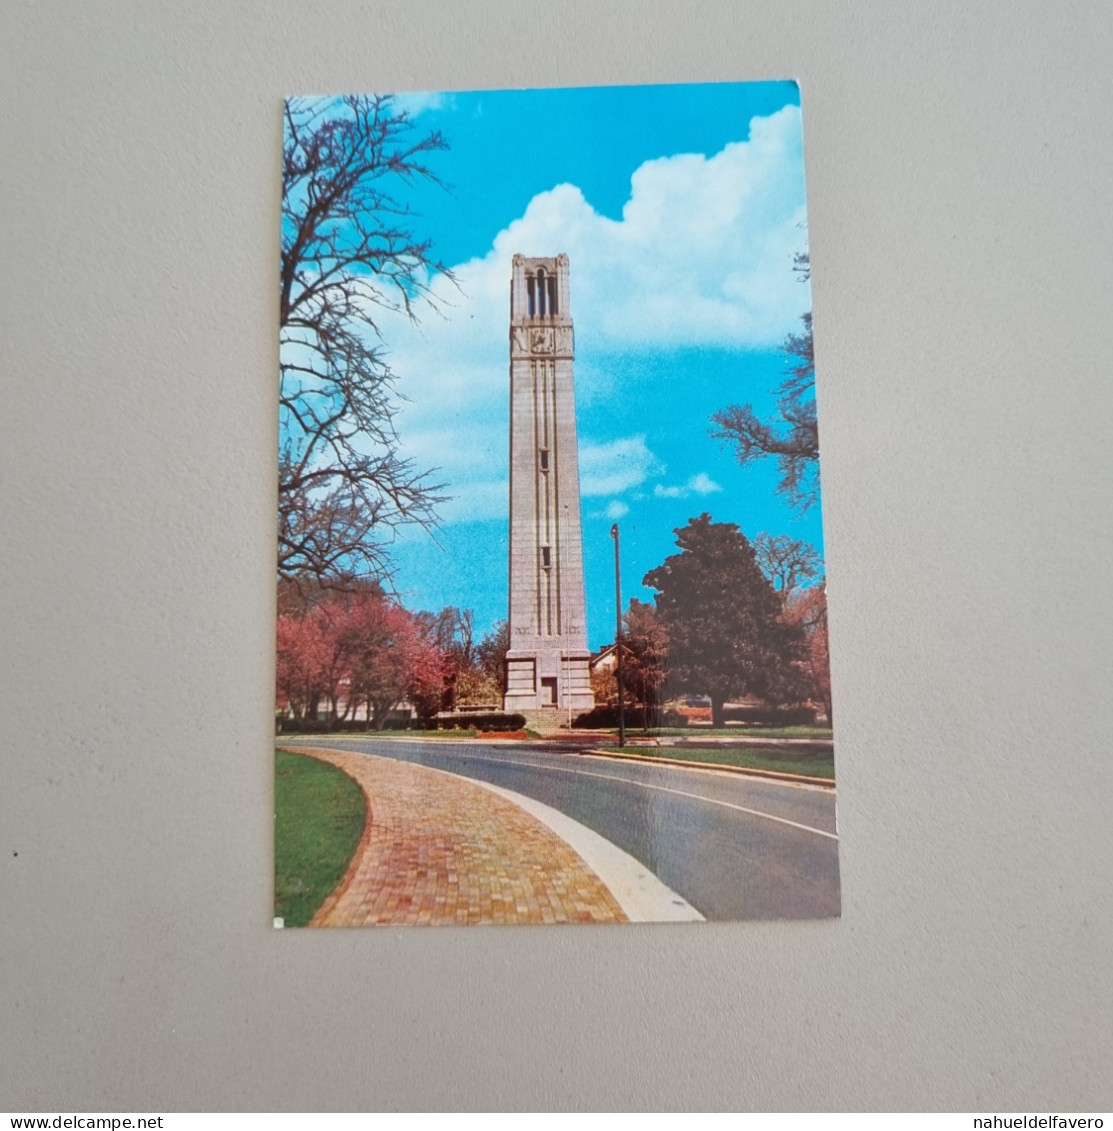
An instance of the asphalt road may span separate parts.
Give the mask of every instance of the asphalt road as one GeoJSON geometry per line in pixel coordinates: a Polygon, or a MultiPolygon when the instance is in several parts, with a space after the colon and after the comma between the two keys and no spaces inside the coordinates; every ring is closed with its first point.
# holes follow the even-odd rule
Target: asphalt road
{"type": "Polygon", "coordinates": [[[635,857],[710,920],[829,917],[839,914],[840,902],[834,790],[772,782],[739,775],[601,758],[533,744],[425,742],[389,739],[331,740],[325,737],[281,742],[372,753],[437,768],[514,790],[567,814],[635,857]]]}

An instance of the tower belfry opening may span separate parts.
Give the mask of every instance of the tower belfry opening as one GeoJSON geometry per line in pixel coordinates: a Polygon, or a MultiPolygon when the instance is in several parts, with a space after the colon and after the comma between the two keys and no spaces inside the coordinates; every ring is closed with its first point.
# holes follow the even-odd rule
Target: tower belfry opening
{"type": "Polygon", "coordinates": [[[539,716],[547,709],[575,713],[594,706],[589,674],[573,368],[574,340],[569,298],[569,260],[564,254],[551,258],[513,257],[510,310],[510,474],[509,649],[504,709],[539,716]]]}

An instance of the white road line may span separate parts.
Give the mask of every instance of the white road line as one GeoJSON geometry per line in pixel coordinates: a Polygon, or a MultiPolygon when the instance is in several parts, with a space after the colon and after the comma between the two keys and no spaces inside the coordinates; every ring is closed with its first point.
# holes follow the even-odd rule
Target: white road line
{"type": "MultiPolygon", "coordinates": [[[[548,765],[540,762],[526,762],[492,758],[472,753],[471,758],[476,761],[497,764],[598,778],[637,787],[675,795],[726,808],[779,823],[838,841],[838,833],[833,833],[758,810],[688,792],[592,771],[548,765]]],[[[464,745],[464,739],[457,744],[464,745]]],[[[416,743],[420,740],[409,740],[416,743]]]]}
{"type": "Polygon", "coordinates": [[[763,818],[838,841],[838,835],[765,812],[688,792],[602,773],[565,767],[551,766],[540,763],[523,762],[472,755],[474,760],[490,763],[514,766],[521,768],[538,769],[598,778],[619,782],[628,785],[671,794],[727,808],[736,811],[763,818]]]}

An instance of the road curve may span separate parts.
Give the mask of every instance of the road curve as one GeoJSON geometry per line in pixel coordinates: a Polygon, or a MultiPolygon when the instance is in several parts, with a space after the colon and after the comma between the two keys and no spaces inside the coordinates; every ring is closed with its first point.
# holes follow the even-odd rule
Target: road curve
{"type": "Polygon", "coordinates": [[[529,743],[315,737],[280,741],[283,746],[305,745],[370,753],[441,769],[523,794],[573,818],[638,860],[710,920],[832,917],[840,913],[840,900],[834,794],[831,790],[770,781],[720,772],[612,760],[529,743]]]}

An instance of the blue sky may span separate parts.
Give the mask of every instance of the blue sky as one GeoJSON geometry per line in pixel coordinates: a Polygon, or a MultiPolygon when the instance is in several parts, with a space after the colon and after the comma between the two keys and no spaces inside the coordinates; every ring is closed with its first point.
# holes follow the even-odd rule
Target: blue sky
{"type": "Polygon", "coordinates": [[[458,287],[432,279],[439,312],[425,311],[418,326],[388,316],[380,326],[405,401],[396,417],[404,455],[434,472],[453,498],[441,508],[442,525],[435,537],[409,531],[394,546],[398,591],[410,608],[472,607],[481,632],[507,613],[508,296],[511,256],[569,255],[590,644],[596,648],[614,638],[613,521],[622,531],[624,598],[651,598],[640,579],[674,550],[674,529],[706,509],[716,521],[736,521],[747,535],[788,533],[823,549],[819,510],[798,516],[777,496],[774,465],[743,469],[709,433],[711,413],[733,402],[772,408],[785,365],[782,343],[810,307],[810,289],[793,270],[793,255],[807,247],[799,94],[793,82],[399,95],[420,130],[440,129],[451,148],[431,161],[449,189],[419,185],[408,193],[417,232],[432,237],[437,255],[456,272],[458,287]]]}

